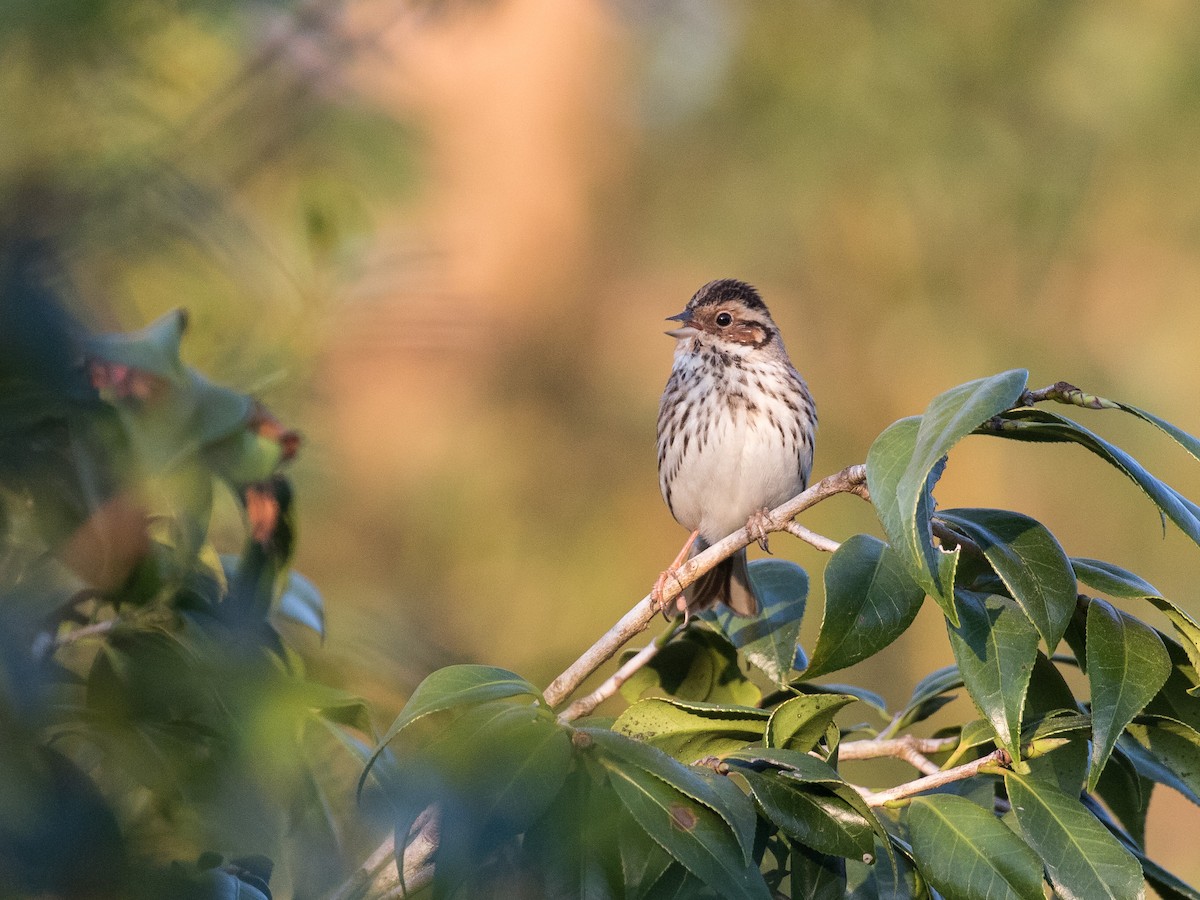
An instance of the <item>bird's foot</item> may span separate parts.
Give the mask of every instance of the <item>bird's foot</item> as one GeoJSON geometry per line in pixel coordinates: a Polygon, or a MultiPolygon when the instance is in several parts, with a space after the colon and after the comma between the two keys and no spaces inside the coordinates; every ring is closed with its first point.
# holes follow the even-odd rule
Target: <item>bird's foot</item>
{"type": "Polygon", "coordinates": [[[769,552],[768,535],[777,527],[777,523],[770,510],[765,507],[751,514],[747,521],[746,526],[748,534],[752,541],[757,541],[764,551],[769,552]]]}
{"type": "Polygon", "coordinates": [[[671,565],[659,575],[651,591],[650,596],[655,608],[665,613],[666,602],[664,596],[668,579],[674,580],[678,589],[676,601],[677,608],[687,616],[687,604],[682,592],[684,588],[678,577],[678,570],[686,561],[699,533],[698,530],[692,532],[687,541],[671,565]]]}

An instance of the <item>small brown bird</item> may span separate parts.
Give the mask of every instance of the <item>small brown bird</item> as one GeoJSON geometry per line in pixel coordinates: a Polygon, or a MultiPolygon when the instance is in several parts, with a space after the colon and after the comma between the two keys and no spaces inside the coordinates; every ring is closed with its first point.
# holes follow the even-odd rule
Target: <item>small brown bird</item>
{"type": "MultiPolygon", "coordinates": [[[[791,363],[777,328],[758,292],[744,281],[725,279],[707,283],[691,298],[683,312],[668,318],[681,326],[666,333],[677,340],[672,371],[661,400],[657,429],[658,467],[661,492],[674,518],[693,533],[672,566],[660,577],[652,595],[660,602],[664,583],[684,561],[743,526],[749,526],[766,549],[763,514],[805,489],[811,469],[817,420],[815,405],[805,382],[791,363]]],[[[744,548],[692,584],[678,602],[679,610],[689,614],[723,602],[739,615],[756,615],[763,607],[748,577],[746,552],[744,548]]]]}

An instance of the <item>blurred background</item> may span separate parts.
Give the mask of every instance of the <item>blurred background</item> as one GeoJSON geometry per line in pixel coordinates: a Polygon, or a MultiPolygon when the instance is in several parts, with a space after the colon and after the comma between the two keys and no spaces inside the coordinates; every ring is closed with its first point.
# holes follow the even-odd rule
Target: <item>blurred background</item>
{"type": "MultiPolygon", "coordinates": [[[[657,493],[653,422],[673,351],[662,325],[708,279],[742,277],[761,289],[820,405],[816,476],[862,461],[878,432],[954,384],[1014,367],[1030,368],[1033,387],[1061,380],[1149,409],[1193,433],[1200,432],[1195,386],[1200,324],[1200,21],[1186,0],[1142,4],[1009,1],[980,5],[707,0],[310,0],[306,2],[3,0],[0,4],[0,203],[8,234],[32,235],[49,248],[48,273],[74,314],[98,331],[133,329],[180,305],[192,314],[184,359],[214,379],[260,397],[306,440],[293,469],[300,540],[295,565],[325,593],[329,640],[306,655],[313,671],[367,698],[384,726],[423,674],[450,661],[490,662],[545,684],[647,591],[684,539],[657,493]]],[[[1045,522],[1073,555],[1109,559],[1137,572],[1193,613],[1200,613],[1200,550],[1160,520],[1135,487],[1082,451],[975,440],[956,450],[938,494],[941,505],[1013,507],[1045,522]]],[[[926,610],[910,633],[878,658],[841,675],[901,702],[922,675],[951,659],[939,617],[926,610]]],[[[1200,496],[1200,466],[1147,426],[1098,412],[1082,418],[1193,499],[1200,496]]],[[[1160,787],[1150,817],[1149,851],[1186,878],[1200,878],[1192,842],[1200,812],[1160,787]]],[[[812,510],[805,524],[836,539],[878,528],[866,503],[841,497],[812,510]]],[[[821,554],[782,535],[771,546],[815,575],[805,641],[819,626],[821,554]]],[[[240,525],[232,502],[219,519],[233,536],[240,525]]]]}

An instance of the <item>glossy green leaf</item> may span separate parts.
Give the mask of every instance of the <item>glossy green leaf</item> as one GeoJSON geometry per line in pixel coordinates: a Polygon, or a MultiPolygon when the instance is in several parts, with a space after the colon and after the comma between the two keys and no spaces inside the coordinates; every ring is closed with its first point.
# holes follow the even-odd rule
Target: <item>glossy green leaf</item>
{"type": "Polygon", "coordinates": [[[1097,783],[1096,794],[1115,815],[1137,845],[1144,845],[1147,818],[1154,782],[1142,776],[1119,746],[1112,754],[1097,783]]]}
{"type": "MultiPolygon", "coordinates": [[[[701,625],[695,625],[685,629],[621,686],[621,693],[630,703],[635,702],[648,692],[662,692],[680,700],[731,704],[745,706],[758,705],[763,693],[742,671],[736,650],[725,636],[701,625]]],[[[633,656],[635,651],[629,651],[622,656],[622,662],[633,656]]]]}
{"type": "Polygon", "coordinates": [[[1087,672],[1092,699],[1093,746],[1088,784],[1089,792],[1094,789],[1120,734],[1129,723],[1157,693],[1166,681],[1171,670],[1171,661],[1161,639],[1154,630],[1101,600],[1095,598],[1087,608],[1087,672]]]}
{"type": "Polygon", "coordinates": [[[611,757],[602,756],[600,762],[607,773],[612,786],[624,805],[646,832],[699,879],[714,888],[723,897],[768,900],[771,895],[757,868],[744,858],[740,844],[727,822],[711,808],[645,769],[621,764],[611,757]]]}
{"type": "Polygon", "coordinates": [[[359,780],[358,788],[360,792],[372,766],[384,748],[405,728],[425,716],[455,707],[512,697],[527,695],[540,703],[544,703],[538,690],[526,680],[506,670],[488,666],[463,664],[446,667],[433,672],[420,683],[369,759],[359,780]]]}
{"type": "Polygon", "coordinates": [[[1010,599],[998,596],[982,597],[965,592],[959,592],[960,627],[947,625],[951,646],[966,687],[977,708],[992,725],[1001,744],[1014,759],[1019,759],[1022,715],[1036,655],[1039,636],[1037,630],[1017,605],[1010,599]]]}
{"type": "Polygon", "coordinates": [[[846,540],[833,555],[825,569],[825,609],[819,636],[804,677],[809,678],[844,668],[871,656],[891,643],[910,626],[917,614],[925,594],[896,554],[883,542],[873,537],[860,534],[846,540]]]}
{"type": "MultiPolygon", "coordinates": [[[[834,768],[810,754],[796,750],[772,748],[749,748],[726,755],[725,762],[738,770],[742,774],[767,771],[776,769],[788,780],[784,787],[791,788],[793,783],[820,787],[841,800],[856,815],[849,817],[848,821],[862,820],[868,823],[879,841],[884,842],[890,855],[888,836],[882,824],[854,787],[845,782],[834,768]]],[[[816,849],[821,849],[814,844],[808,844],[816,849]]]]}
{"type": "Polygon", "coordinates": [[[929,474],[910,516],[905,506],[899,483],[913,458],[921,419],[913,417],[895,422],[877,438],[870,449],[867,461],[868,484],[873,504],[893,548],[921,588],[936,600],[949,620],[957,623],[957,614],[953,600],[953,588],[960,551],[944,552],[933,545],[930,518],[935,507],[932,491],[944,467],[944,462],[939,462],[929,474]]]}
{"type": "Polygon", "coordinates": [[[802,693],[815,695],[824,694],[842,694],[851,696],[869,707],[885,720],[890,720],[892,716],[888,711],[884,698],[879,694],[856,685],[831,682],[822,683],[804,682],[797,681],[792,683],[792,688],[802,693]]]}
{"type": "MultiPolygon", "coordinates": [[[[1081,791],[1087,772],[1090,734],[1072,733],[1068,744],[1029,761],[1032,776],[1038,779],[1053,782],[1066,793],[1076,795],[1081,791]]],[[[1079,712],[1079,706],[1063,675],[1053,663],[1039,652],[1035,661],[1026,703],[1024,721],[1037,722],[1062,711],[1079,712]]]]}
{"type": "Polygon", "coordinates": [[[766,728],[765,742],[768,747],[787,748],[805,751],[811,750],[824,734],[827,727],[833,720],[838,711],[856,700],[853,696],[832,694],[799,695],[783,703],[772,712],[766,728]]]}
{"type": "Polygon", "coordinates": [[[961,797],[942,794],[913,798],[907,818],[915,860],[923,876],[943,895],[964,900],[1042,900],[1042,862],[1032,849],[990,812],[961,797]]]}
{"type": "Polygon", "coordinates": [[[782,770],[762,771],[747,769],[741,771],[764,815],[790,837],[823,854],[861,859],[873,855],[874,839],[872,823],[842,797],[823,785],[801,782],[782,770]]]}
{"type": "Polygon", "coordinates": [[[1027,383],[1027,372],[1015,370],[957,386],[933,399],[921,417],[901,420],[888,428],[875,441],[867,456],[868,484],[874,504],[891,544],[911,568],[920,585],[938,601],[952,623],[957,624],[953,593],[953,575],[958,553],[944,553],[933,546],[929,518],[933,511],[932,490],[947,454],[957,442],[988,420],[1017,403],[1027,383]]]}
{"type": "MultiPolygon", "coordinates": [[[[1135,574],[1113,564],[1096,560],[1074,558],[1072,562],[1077,578],[1089,587],[1115,598],[1148,601],[1162,612],[1172,624],[1194,672],[1200,673],[1200,624],[1188,613],[1176,604],[1166,598],[1153,586],[1135,574]]],[[[1188,691],[1193,694],[1200,693],[1200,675],[1198,673],[1188,691]]]]}
{"type": "Polygon", "coordinates": [[[1200,544],[1200,507],[1171,487],[1150,474],[1134,457],[1075,422],[1042,409],[1018,409],[1004,414],[996,428],[987,432],[1005,438],[1034,442],[1071,442],[1081,445],[1115,467],[1129,478],[1193,541],[1200,544]]]}
{"type": "Polygon", "coordinates": [[[1145,892],[1141,868],[1134,857],[1077,799],[1064,793],[1054,786],[1009,771],[1005,776],[1005,782],[1016,820],[1027,842],[1041,856],[1056,892],[1066,898],[1126,900],[1143,897],[1145,892]]]}
{"type": "Polygon", "coordinates": [[[776,559],[765,559],[749,562],[748,572],[763,605],[760,615],[752,617],[737,616],[724,606],[703,613],[702,618],[712,622],[744,657],[779,685],[785,684],[796,657],[798,640],[809,589],[809,578],[804,569],[792,562],[776,559]]]}
{"type": "Polygon", "coordinates": [[[770,714],[763,710],[750,707],[737,707],[656,698],[637,702],[622,712],[613,725],[613,731],[647,742],[687,764],[712,755],[720,755],[762,739],[770,714]]]}
{"type": "Polygon", "coordinates": [[[1014,512],[992,509],[955,509],[937,514],[978,546],[1006,587],[1011,597],[1019,603],[1036,626],[1051,653],[1058,644],[1075,607],[1076,579],[1067,556],[1053,535],[1036,520],[1014,512]]]}

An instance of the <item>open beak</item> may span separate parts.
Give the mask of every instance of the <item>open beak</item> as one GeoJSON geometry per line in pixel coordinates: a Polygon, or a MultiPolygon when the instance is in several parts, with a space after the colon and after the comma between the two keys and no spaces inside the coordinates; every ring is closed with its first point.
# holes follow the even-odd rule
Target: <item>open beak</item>
{"type": "Polygon", "coordinates": [[[688,338],[698,333],[698,329],[691,325],[692,315],[691,311],[686,309],[678,314],[667,318],[668,321],[677,321],[682,323],[681,327],[665,332],[666,335],[674,338],[681,339],[688,338]]]}

